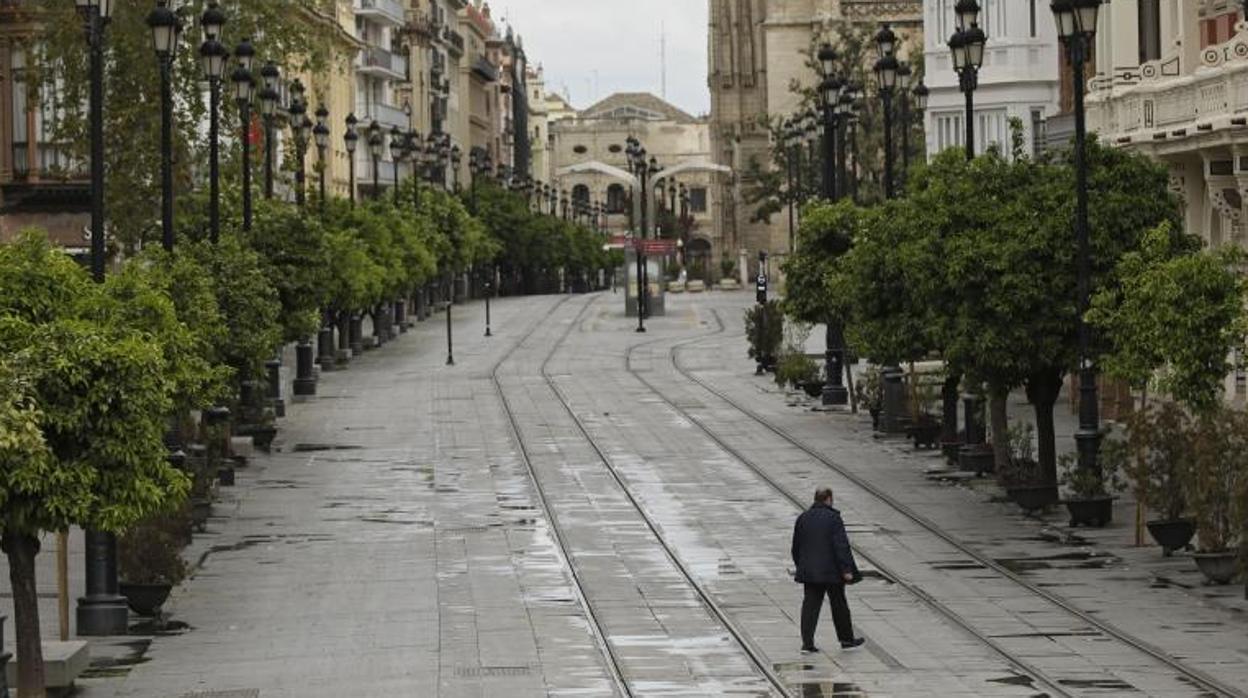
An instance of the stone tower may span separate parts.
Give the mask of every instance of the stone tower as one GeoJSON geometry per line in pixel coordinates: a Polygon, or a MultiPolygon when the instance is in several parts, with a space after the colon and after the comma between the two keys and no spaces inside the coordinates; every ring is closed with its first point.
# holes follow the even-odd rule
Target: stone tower
{"type": "Polygon", "coordinates": [[[783,255],[788,249],[787,216],[772,216],[771,223],[751,222],[755,207],[743,202],[751,183],[743,180],[752,158],[766,166],[772,158],[766,119],[791,114],[800,100],[790,89],[793,82],[812,87],[819,81],[802,53],[818,38],[833,35],[832,28],[838,23],[873,25],[890,21],[905,44],[922,47],[922,0],[709,0],[708,40],[711,105],[711,147],[716,163],[731,167],[736,174],[720,193],[715,219],[728,249],[744,250],[749,260],[756,260],[758,250],[783,255]]]}

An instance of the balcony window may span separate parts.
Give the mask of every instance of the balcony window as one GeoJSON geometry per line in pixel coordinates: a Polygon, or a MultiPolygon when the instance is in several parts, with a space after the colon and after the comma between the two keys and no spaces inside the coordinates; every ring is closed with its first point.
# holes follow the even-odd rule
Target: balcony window
{"type": "Polygon", "coordinates": [[[620,184],[612,184],[608,186],[607,195],[607,207],[608,213],[617,214],[625,212],[626,200],[624,187],[620,184]]]}
{"type": "Polygon", "coordinates": [[[26,57],[23,51],[14,50],[11,55],[12,77],[12,106],[11,121],[13,125],[12,151],[14,171],[20,178],[32,174],[75,174],[81,172],[82,164],[71,157],[68,144],[57,140],[59,125],[66,117],[65,83],[58,66],[53,66],[48,77],[39,85],[38,95],[33,101],[26,73],[26,57]],[[34,162],[30,161],[32,138],[34,162]],[[30,124],[33,115],[33,132],[30,124]]]}

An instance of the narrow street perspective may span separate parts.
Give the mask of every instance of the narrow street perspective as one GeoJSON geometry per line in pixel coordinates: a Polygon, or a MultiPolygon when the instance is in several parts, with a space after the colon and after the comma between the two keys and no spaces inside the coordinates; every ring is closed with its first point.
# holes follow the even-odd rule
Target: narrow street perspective
{"type": "Polygon", "coordinates": [[[0,698],[516,698],[740,696],[759,698],[1096,697],[1248,698],[1248,81],[1248,0],[134,0],[0,0],[0,574],[0,698]]]}

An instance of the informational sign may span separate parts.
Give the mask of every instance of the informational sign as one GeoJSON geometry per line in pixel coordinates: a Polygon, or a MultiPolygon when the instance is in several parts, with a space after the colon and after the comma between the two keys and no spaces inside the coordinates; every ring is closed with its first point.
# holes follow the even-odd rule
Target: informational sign
{"type": "Polygon", "coordinates": [[[768,284],[767,276],[763,273],[759,273],[756,279],[756,290],[757,292],[756,299],[759,304],[764,304],[767,302],[768,284]]]}

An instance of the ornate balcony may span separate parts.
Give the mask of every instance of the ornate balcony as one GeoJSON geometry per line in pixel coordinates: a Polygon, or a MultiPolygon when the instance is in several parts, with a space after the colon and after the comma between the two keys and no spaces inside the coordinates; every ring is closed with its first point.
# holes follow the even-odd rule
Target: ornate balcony
{"type": "Polygon", "coordinates": [[[389,24],[393,26],[403,26],[405,19],[405,12],[402,4],[397,0],[354,0],[354,8],[357,15],[368,17],[378,22],[389,24]]]}

